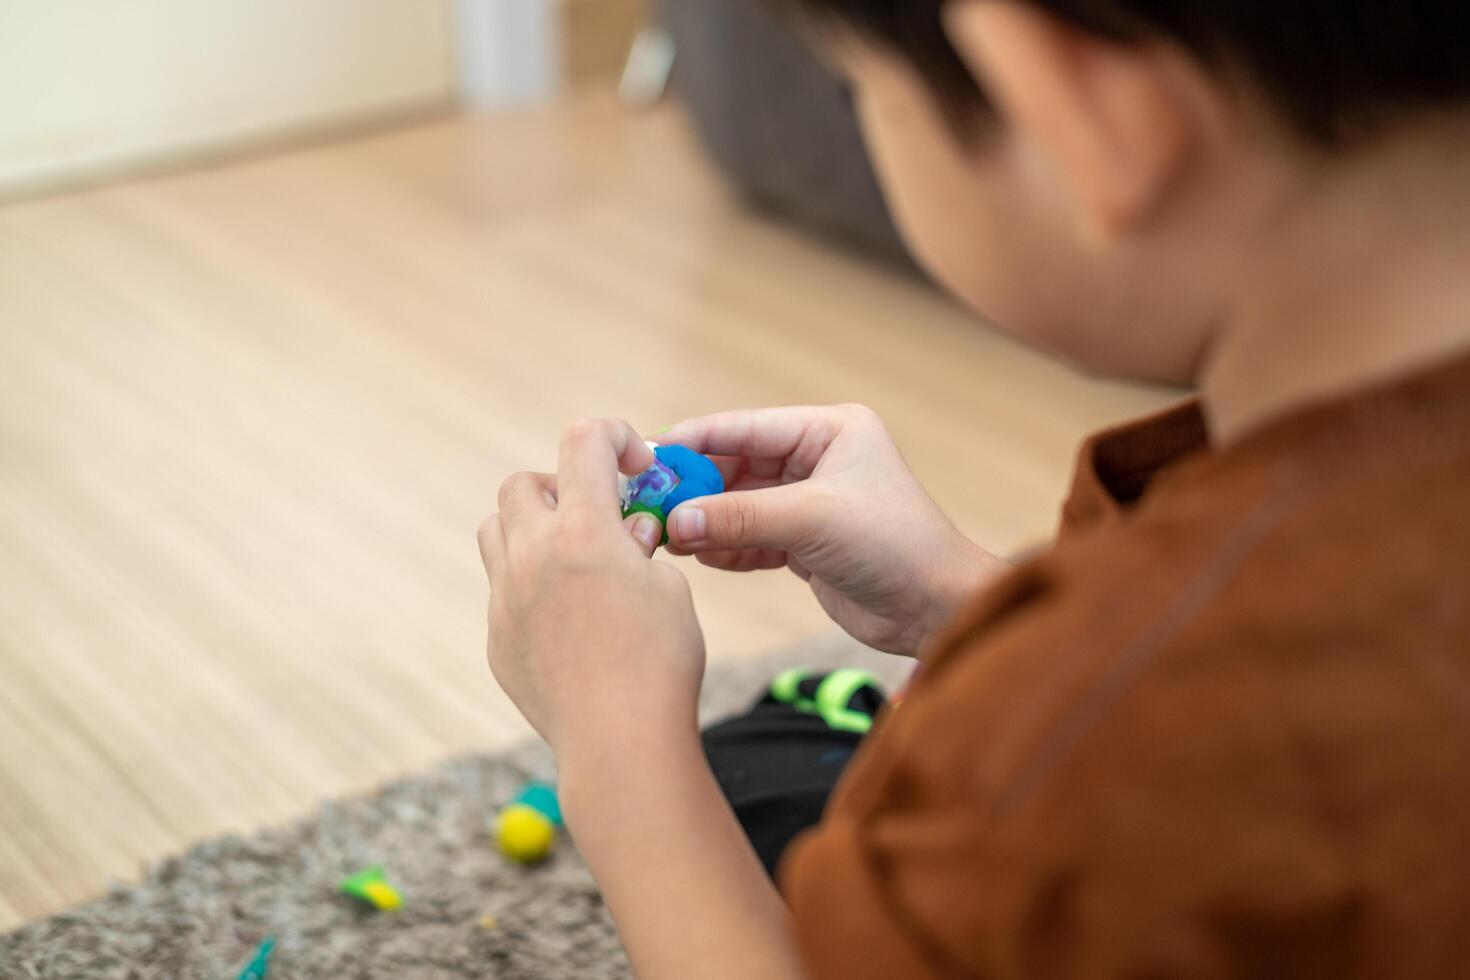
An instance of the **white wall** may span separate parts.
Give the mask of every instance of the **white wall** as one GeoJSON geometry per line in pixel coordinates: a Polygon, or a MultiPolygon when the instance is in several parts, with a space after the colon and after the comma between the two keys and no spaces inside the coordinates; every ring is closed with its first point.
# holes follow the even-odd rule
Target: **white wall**
{"type": "Polygon", "coordinates": [[[447,101],[453,96],[454,57],[447,0],[0,0],[0,191],[54,183],[313,127],[346,123],[447,101]]]}

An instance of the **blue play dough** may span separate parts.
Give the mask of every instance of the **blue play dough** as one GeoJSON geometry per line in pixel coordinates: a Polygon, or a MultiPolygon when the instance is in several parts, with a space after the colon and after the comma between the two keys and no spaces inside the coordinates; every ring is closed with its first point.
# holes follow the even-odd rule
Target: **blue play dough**
{"type": "Polygon", "coordinates": [[[681,503],[699,497],[723,493],[724,487],[723,478],[711,459],[684,447],[672,445],[655,447],[656,462],[648,470],[629,481],[623,500],[623,512],[625,516],[636,511],[651,513],[666,525],[669,514],[681,503]]]}
{"type": "Polygon", "coordinates": [[[679,483],[664,499],[661,508],[666,518],[679,504],[691,499],[723,493],[725,488],[723,478],[717,467],[708,457],[682,446],[671,445],[658,447],[655,451],[656,458],[681,478],[679,483]]]}

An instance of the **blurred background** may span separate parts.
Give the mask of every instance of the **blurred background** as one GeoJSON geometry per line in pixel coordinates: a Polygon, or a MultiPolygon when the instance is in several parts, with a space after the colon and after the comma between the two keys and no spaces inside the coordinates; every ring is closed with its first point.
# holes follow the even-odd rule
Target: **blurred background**
{"type": "MultiPolygon", "coordinates": [[[[287,820],[322,797],[363,790],[456,753],[494,748],[527,733],[483,666],[484,584],[473,533],[510,471],[553,468],[560,428],[581,415],[621,415],[646,432],[709,410],[787,403],[868,402],[884,414],[915,469],[963,529],[992,550],[1015,555],[1049,537],[1078,440],[1088,431],[1162,405],[1175,394],[1087,379],[1013,343],[931,287],[901,253],[842,91],[783,25],[742,0],[0,0],[0,931],[82,900],[195,839],[287,820]]],[[[687,566],[714,663],[796,644],[830,628],[803,585],[787,574],[722,575],[687,566]]]]}

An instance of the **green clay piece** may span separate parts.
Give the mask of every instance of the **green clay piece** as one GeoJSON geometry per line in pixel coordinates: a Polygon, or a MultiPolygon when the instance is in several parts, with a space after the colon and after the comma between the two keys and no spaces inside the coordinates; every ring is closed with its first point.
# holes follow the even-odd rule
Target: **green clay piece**
{"type": "Polygon", "coordinates": [[[345,877],[339,885],[339,889],[345,894],[369,904],[382,911],[392,911],[402,906],[402,898],[395,888],[387,882],[382,866],[375,866],[345,877]]]}
{"type": "Polygon", "coordinates": [[[535,781],[530,783],[518,794],[513,803],[528,806],[538,811],[558,827],[563,823],[561,811],[554,787],[546,782],[535,781]]]}
{"type": "Polygon", "coordinates": [[[639,513],[647,514],[655,519],[663,530],[661,545],[668,545],[669,539],[663,513],[657,507],[640,503],[634,503],[623,508],[623,518],[639,513]]]}
{"type": "Polygon", "coordinates": [[[266,980],[269,966],[269,960],[276,943],[275,937],[267,937],[260,945],[256,953],[239,974],[238,980],[266,980]]]}

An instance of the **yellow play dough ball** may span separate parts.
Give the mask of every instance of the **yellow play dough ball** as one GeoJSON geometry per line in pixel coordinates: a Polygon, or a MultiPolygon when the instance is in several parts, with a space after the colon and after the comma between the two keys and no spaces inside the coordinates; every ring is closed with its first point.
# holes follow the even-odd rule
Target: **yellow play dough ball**
{"type": "Polygon", "coordinates": [[[551,821],[538,810],[526,805],[511,805],[499,815],[496,828],[497,842],[501,851],[508,857],[521,863],[534,863],[544,859],[548,854],[554,841],[555,829],[551,821]]]}

